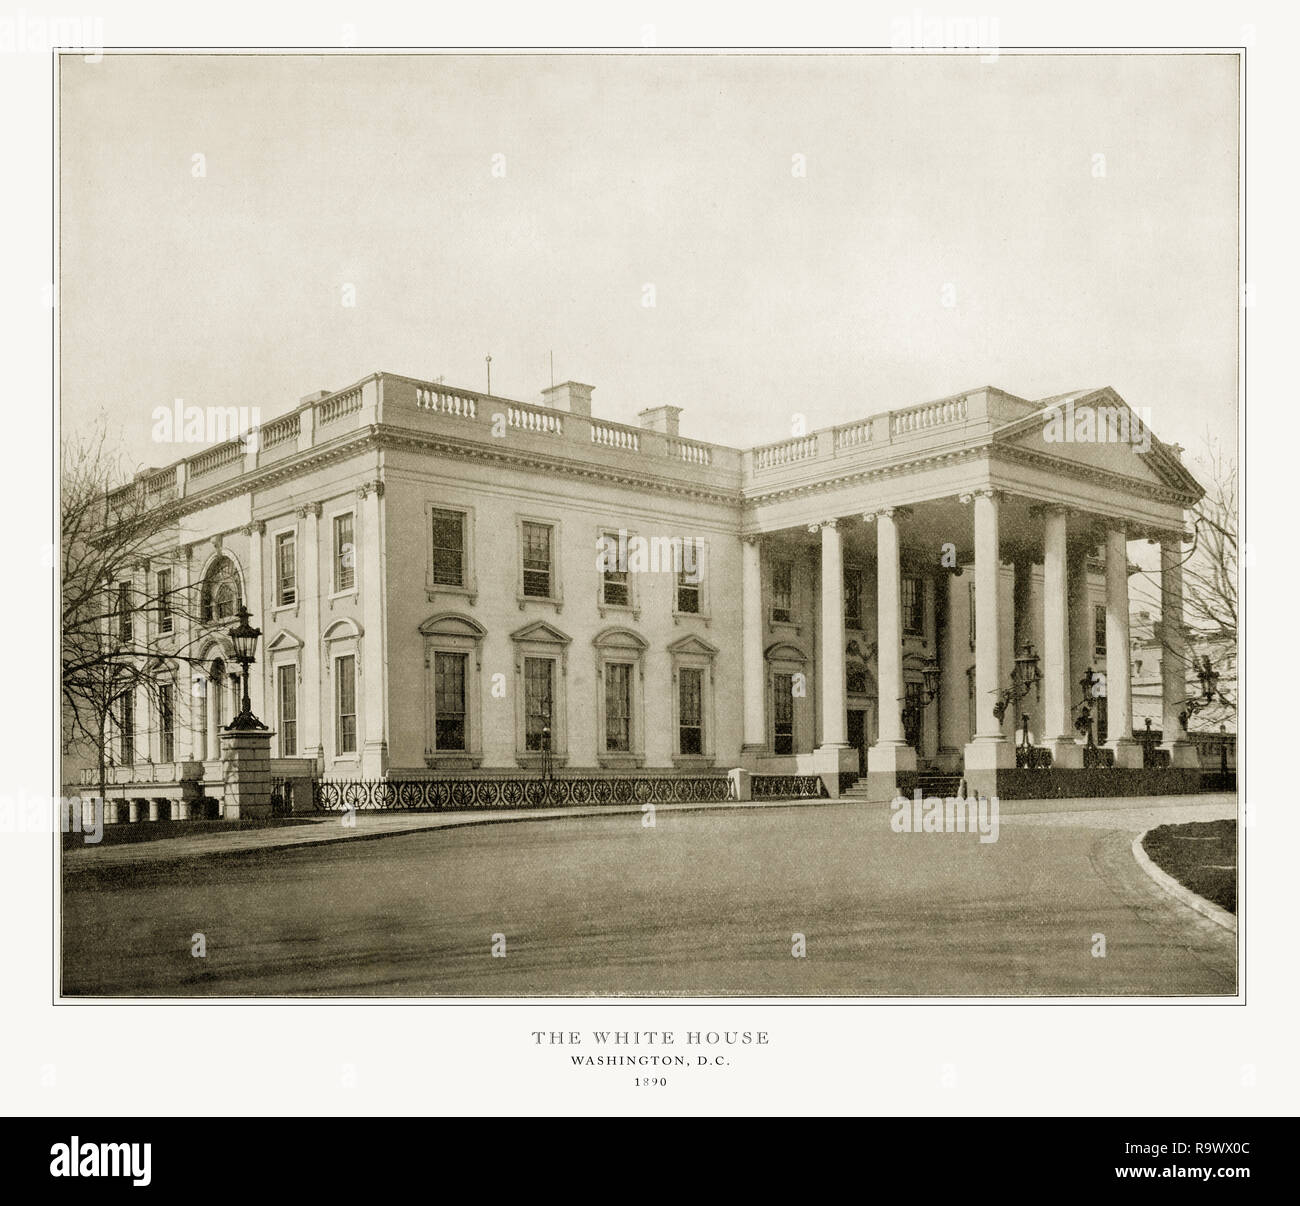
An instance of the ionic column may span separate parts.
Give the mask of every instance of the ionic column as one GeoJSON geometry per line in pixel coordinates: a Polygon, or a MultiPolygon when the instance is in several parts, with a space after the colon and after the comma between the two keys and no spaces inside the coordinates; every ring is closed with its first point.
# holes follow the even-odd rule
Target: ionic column
{"type": "Polygon", "coordinates": [[[1077,768],[1082,766],[1082,749],[1074,741],[1072,717],[1072,691],[1069,618],[1069,570],[1066,508],[1053,506],[1045,509],[1044,520],[1043,652],[1044,694],[1044,740],[1056,767],[1077,768]]]}
{"type": "Polygon", "coordinates": [[[763,753],[766,749],[765,688],[765,670],[763,652],[763,613],[762,609],[761,544],[757,536],[742,539],[742,627],[744,708],[743,719],[743,750],[747,753],[763,753]]]}
{"type": "Polygon", "coordinates": [[[1115,751],[1115,766],[1120,767],[1142,767],[1142,750],[1132,735],[1130,664],[1130,638],[1126,528],[1121,524],[1108,523],[1106,533],[1106,687],[1108,740],[1105,746],[1115,751]]]}
{"type": "Polygon", "coordinates": [[[999,493],[987,488],[962,496],[962,502],[973,502],[974,520],[976,637],[975,688],[976,723],[974,740],[965,747],[965,767],[967,771],[985,772],[1014,767],[1014,747],[1007,739],[994,712],[999,692],[1004,686],[1000,663],[1000,609],[999,605],[1000,557],[999,493]]]}
{"type": "Polygon", "coordinates": [[[1161,538],[1161,620],[1162,748],[1170,751],[1171,766],[1192,769],[1200,766],[1195,748],[1182,728],[1180,717],[1187,701],[1187,645],[1184,624],[1183,589],[1183,554],[1180,535],[1161,538]]]}
{"type": "Polygon", "coordinates": [[[868,772],[872,779],[870,786],[872,798],[889,798],[895,792],[894,778],[895,772],[916,770],[916,752],[905,741],[902,719],[904,690],[902,668],[901,574],[898,522],[908,513],[901,508],[888,508],[862,516],[864,520],[875,523],[877,531],[877,647],[878,693],[877,741],[868,749],[868,772]]]}
{"type": "Polygon", "coordinates": [[[263,654],[265,647],[265,640],[269,638],[269,626],[265,621],[267,613],[264,609],[263,564],[263,539],[266,525],[264,521],[255,521],[245,528],[249,541],[248,570],[248,599],[245,604],[254,618],[251,622],[256,627],[261,627],[264,633],[262,648],[258,650],[259,660],[249,672],[249,684],[250,706],[254,715],[264,720],[264,697],[263,684],[267,661],[263,654]]]}
{"type": "Polygon", "coordinates": [[[830,519],[809,526],[809,531],[821,533],[821,663],[820,668],[822,715],[822,739],[819,749],[847,749],[845,681],[845,644],[842,538],[837,519],[830,519]]]}
{"type": "Polygon", "coordinates": [[[319,522],[322,504],[315,502],[299,508],[296,515],[303,521],[301,574],[304,623],[298,726],[302,756],[315,759],[323,766],[323,721],[321,712],[320,663],[321,656],[319,522]]]}
{"type": "Polygon", "coordinates": [[[376,480],[361,484],[356,491],[360,500],[362,541],[360,591],[363,614],[365,657],[360,664],[362,678],[360,685],[364,702],[362,760],[362,773],[369,778],[384,775],[388,768],[388,751],[386,739],[385,689],[386,669],[385,661],[382,509],[383,481],[376,480]]]}

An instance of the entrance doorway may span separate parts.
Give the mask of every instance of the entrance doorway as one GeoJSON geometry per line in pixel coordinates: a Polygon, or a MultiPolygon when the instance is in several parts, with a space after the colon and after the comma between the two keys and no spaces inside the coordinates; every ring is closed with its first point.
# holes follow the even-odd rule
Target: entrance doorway
{"type": "Polygon", "coordinates": [[[866,710],[856,709],[849,709],[847,713],[847,739],[850,746],[859,752],[859,774],[865,774],[867,766],[868,730],[866,721],[867,717],[866,710]]]}

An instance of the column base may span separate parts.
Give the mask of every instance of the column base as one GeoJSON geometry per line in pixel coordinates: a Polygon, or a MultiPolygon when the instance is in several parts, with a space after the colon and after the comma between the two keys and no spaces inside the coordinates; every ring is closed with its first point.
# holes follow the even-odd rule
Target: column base
{"type": "Polygon", "coordinates": [[[1084,747],[1072,740],[1064,738],[1044,743],[1051,754],[1053,768],[1068,769],[1081,769],[1083,765],[1083,757],[1084,747]]]}
{"type": "Polygon", "coordinates": [[[917,767],[916,750],[904,742],[878,742],[867,749],[866,783],[868,799],[873,802],[888,802],[900,794],[900,776],[914,775],[917,767]]]}
{"type": "Polygon", "coordinates": [[[1169,743],[1162,743],[1158,748],[1169,751],[1170,757],[1170,766],[1174,768],[1189,769],[1200,769],[1200,761],[1195,746],[1189,741],[1180,739],[1169,743]]]}
{"type": "Polygon", "coordinates": [[[993,771],[1003,769],[1014,769],[1016,765],[1015,747],[1004,735],[993,738],[978,738],[965,745],[963,753],[963,766],[966,771],[993,771]]]}
{"type": "Polygon", "coordinates": [[[1016,763],[1015,746],[1005,737],[1000,736],[996,738],[978,738],[965,745],[963,753],[963,774],[969,795],[991,797],[997,797],[999,772],[1014,771],[1016,763]]]}
{"type": "Polygon", "coordinates": [[[1118,738],[1114,740],[1106,742],[1104,748],[1111,750],[1115,753],[1115,767],[1120,768],[1141,768],[1143,764],[1143,753],[1141,745],[1135,740],[1128,738],[1118,738]]]}
{"type": "Polygon", "coordinates": [[[840,797],[840,774],[859,773],[859,758],[857,748],[844,744],[824,744],[813,749],[811,761],[814,772],[819,775],[826,787],[828,796],[833,799],[840,797]]]}

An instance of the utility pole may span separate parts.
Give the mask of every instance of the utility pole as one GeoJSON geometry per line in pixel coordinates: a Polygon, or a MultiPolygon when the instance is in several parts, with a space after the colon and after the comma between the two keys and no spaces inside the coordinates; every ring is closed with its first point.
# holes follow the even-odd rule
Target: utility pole
{"type": "Polygon", "coordinates": [[[491,369],[490,367],[492,358],[490,354],[485,357],[485,361],[487,368],[487,395],[491,397],[491,369]]]}

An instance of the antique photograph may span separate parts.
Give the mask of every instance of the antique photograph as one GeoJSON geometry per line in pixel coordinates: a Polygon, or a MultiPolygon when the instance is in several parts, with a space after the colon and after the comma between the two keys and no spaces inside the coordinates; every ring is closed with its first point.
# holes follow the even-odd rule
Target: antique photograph
{"type": "Polygon", "coordinates": [[[1239,995],[1238,684],[1241,55],[1228,51],[979,52],[128,52],[59,55],[55,65],[61,805],[57,970],[59,998],[1235,998],[1239,995]]]}

